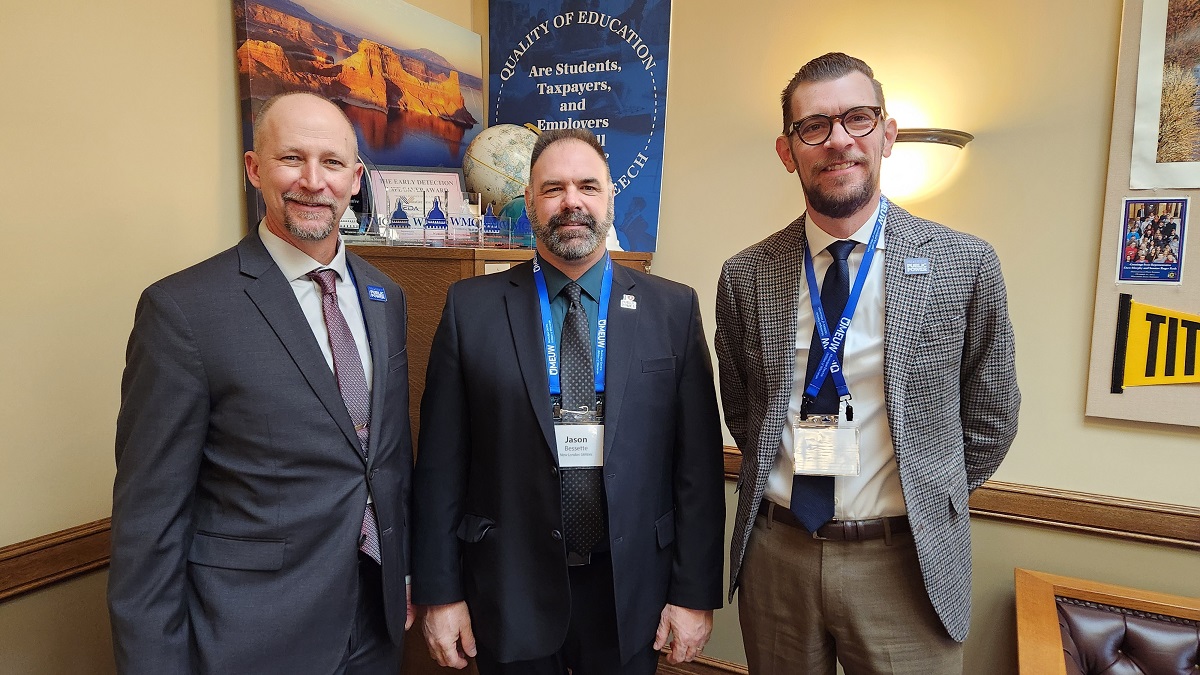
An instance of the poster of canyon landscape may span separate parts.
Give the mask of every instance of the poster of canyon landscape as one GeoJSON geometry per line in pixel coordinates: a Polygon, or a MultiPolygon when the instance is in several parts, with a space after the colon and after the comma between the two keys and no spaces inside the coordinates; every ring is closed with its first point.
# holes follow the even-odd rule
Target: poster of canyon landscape
{"type": "Polygon", "coordinates": [[[467,145],[483,128],[481,37],[477,34],[399,0],[233,0],[237,35],[236,57],[242,108],[243,143],[247,150],[252,146],[251,120],[264,101],[279,92],[299,90],[317,92],[335,101],[353,122],[363,158],[377,167],[460,167],[467,145]]]}

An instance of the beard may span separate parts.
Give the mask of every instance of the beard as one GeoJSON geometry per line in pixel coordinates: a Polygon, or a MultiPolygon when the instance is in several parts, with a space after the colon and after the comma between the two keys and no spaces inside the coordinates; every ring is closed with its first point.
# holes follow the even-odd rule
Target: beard
{"type": "Polygon", "coordinates": [[[334,209],[337,203],[331,197],[308,195],[293,191],[282,195],[285,205],[285,211],[284,224],[290,234],[300,241],[322,241],[331,234],[335,226],[334,209]],[[319,205],[328,207],[328,213],[303,211],[298,216],[286,209],[287,202],[293,202],[310,206],[319,205]]]}
{"type": "Polygon", "coordinates": [[[838,219],[847,218],[866,206],[871,200],[878,185],[878,170],[872,170],[869,177],[856,186],[850,186],[844,191],[838,192],[826,191],[821,186],[802,184],[808,206],[812,210],[825,216],[838,219]]]}
{"type": "Polygon", "coordinates": [[[551,217],[547,223],[542,223],[535,209],[529,212],[531,227],[537,239],[545,244],[548,250],[557,257],[567,261],[575,261],[585,259],[603,245],[613,221],[613,203],[610,199],[606,216],[603,221],[598,221],[586,211],[560,212],[551,217]],[[563,225],[586,225],[587,229],[583,231],[562,231],[563,225]]]}

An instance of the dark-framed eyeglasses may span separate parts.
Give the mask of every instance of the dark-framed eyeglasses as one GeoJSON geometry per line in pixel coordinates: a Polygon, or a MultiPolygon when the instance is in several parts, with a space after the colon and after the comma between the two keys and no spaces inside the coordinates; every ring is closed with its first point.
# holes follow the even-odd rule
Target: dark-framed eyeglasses
{"type": "Polygon", "coordinates": [[[871,133],[877,126],[883,114],[882,106],[855,106],[838,115],[814,114],[793,122],[790,127],[787,135],[796,134],[803,143],[812,146],[822,145],[830,136],[835,121],[840,122],[847,134],[852,137],[862,137],[871,133]]]}

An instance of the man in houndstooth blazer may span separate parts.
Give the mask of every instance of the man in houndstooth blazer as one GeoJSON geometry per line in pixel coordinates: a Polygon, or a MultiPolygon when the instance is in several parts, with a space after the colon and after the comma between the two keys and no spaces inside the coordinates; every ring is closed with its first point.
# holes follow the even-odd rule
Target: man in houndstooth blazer
{"type": "MultiPolygon", "coordinates": [[[[848,672],[961,672],[961,645],[969,626],[971,573],[968,495],[994,473],[1015,437],[1020,397],[1015,378],[1013,337],[998,258],[987,242],[914,216],[881,197],[878,176],[881,157],[889,155],[897,124],[886,116],[881,88],[866,63],[843,54],[827,54],[802,67],[782,95],[785,128],[776,148],[788,172],[799,173],[809,209],[792,223],[725,262],[718,286],[716,344],[725,421],[743,455],[737,516],[731,544],[730,600],[739,586],[742,629],[751,673],[833,673],[836,658],[848,672]],[[836,480],[834,519],[810,535],[788,508],[792,481],[791,424],[807,382],[805,369],[814,322],[804,268],[804,249],[810,244],[816,278],[834,262],[822,248],[835,238],[867,241],[882,206],[887,211],[881,237],[846,343],[842,362],[861,432],[862,474],[836,480]]],[[[865,247],[859,243],[849,260],[851,281],[863,259],[865,247]]]]}

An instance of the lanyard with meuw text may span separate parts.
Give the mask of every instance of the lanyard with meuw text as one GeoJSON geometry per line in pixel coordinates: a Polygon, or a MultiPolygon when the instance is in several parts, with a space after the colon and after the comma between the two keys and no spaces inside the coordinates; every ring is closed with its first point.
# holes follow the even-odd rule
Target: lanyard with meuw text
{"type": "Polygon", "coordinates": [[[849,389],[836,354],[845,339],[870,268],[886,217],[889,202],[881,196],[879,213],[843,313],[839,320],[835,331],[831,335],[819,293],[811,253],[807,244],[804,249],[806,276],[816,329],[824,349],[823,356],[806,390],[802,407],[802,416],[806,413],[808,403],[816,398],[826,377],[832,374],[839,398],[849,397],[849,389]]]}
{"type": "MultiPolygon", "coordinates": [[[[540,264],[539,256],[535,253],[533,260],[533,273],[539,296],[549,387],[551,396],[561,395],[558,346],[546,283],[540,264]]],[[[599,301],[597,325],[598,331],[593,363],[594,367],[595,392],[600,393],[604,392],[605,380],[606,328],[613,273],[611,257],[606,252],[604,272],[599,301]]]]}

